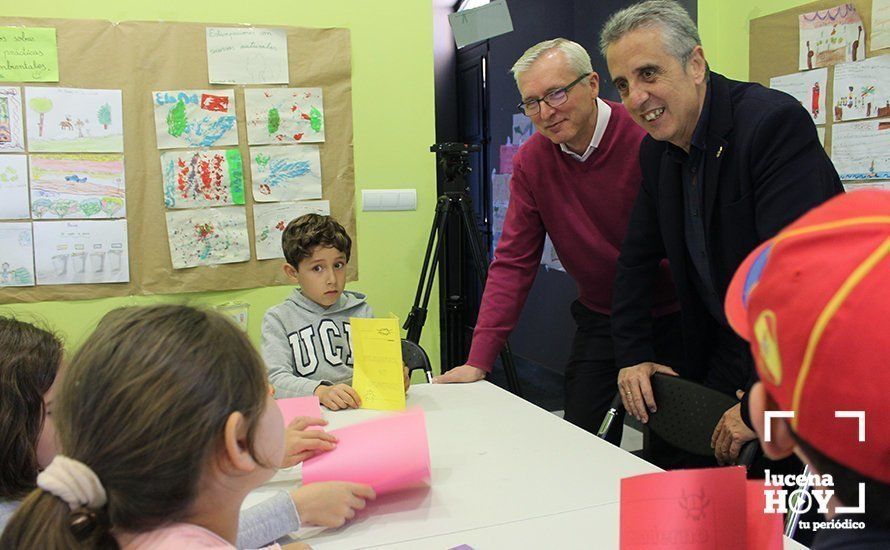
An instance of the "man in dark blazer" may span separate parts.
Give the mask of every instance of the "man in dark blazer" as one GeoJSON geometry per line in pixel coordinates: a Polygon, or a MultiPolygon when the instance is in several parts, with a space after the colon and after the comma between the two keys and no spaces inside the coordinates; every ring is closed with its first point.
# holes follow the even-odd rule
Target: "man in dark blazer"
{"type": "MultiPolygon", "coordinates": [[[[753,362],[748,347],[729,327],[722,307],[727,287],[735,270],[751,250],[816,205],[843,191],[839,177],[818,139],[812,119],[796,99],[753,83],[733,81],[709,70],[696,27],[682,7],[670,0],[651,0],[613,14],[602,30],[601,45],[611,77],[634,120],[649,133],[639,150],[643,181],[620,253],[613,297],[613,335],[619,371],[618,383],[626,409],[644,423],[656,406],[649,379],[656,372],[678,374],[740,398],[753,381],[753,362]],[[681,306],[687,361],[682,373],[656,363],[649,340],[652,277],[661,259],[669,259],[681,306]]],[[[737,404],[726,412],[715,428],[711,441],[719,464],[734,463],[742,444],[756,437],[742,412],[748,409],[737,404]]]]}

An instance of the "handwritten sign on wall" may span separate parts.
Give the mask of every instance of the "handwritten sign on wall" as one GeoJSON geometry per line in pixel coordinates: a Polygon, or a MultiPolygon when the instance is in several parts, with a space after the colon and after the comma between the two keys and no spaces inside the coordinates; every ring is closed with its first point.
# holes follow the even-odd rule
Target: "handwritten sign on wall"
{"type": "Polygon", "coordinates": [[[56,32],[54,28],[23,27],[0,27],[0,82],[59,82],[59,76],[56,32]]]}
{"type": "Polygon", "coordinates": [[[286,32],[282,29],[223,27],[207,27],[206,33],[209,81],[215,84],[285,84],[289,82],[286,32]]]}

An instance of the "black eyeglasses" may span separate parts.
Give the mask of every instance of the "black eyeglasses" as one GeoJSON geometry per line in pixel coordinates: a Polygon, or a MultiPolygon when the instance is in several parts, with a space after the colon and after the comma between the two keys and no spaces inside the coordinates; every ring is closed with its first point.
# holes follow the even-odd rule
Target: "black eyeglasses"
{"type": "Polygon", "coordinates": [[[592,73],[585,73],[569,84],[564,87],[557,89],[538,99],[531,99],[521,103],[517,107],[519,111],[530,117],[540,113],[540,103],[542,101],[551,107],[556,107],[566,102],[568,98],[568,94],[569,90],[592,73]]]}

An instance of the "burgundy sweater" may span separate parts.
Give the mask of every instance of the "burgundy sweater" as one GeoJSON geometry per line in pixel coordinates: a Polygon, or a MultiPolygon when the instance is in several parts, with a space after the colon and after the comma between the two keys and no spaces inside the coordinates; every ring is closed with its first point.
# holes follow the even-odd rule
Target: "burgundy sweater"
{"type": "MultiPolygon", "coordinates": [[[[511,194],[502,234],[491,263],[467,364],[489,371],[510,332],[515,326],[536,274],[541,257],[546,233],[550,236],[562,265],[578,286],[580,302],[589,309],[604,314],[610,314],[613,283],[619,251],[641,180],[638,153],[645,132],[635,124],[622,105],[608,101],[613,111],[599,145],[583,163],[571,157],[539,133],[535,133],[521,148],[513,160],[513,174],[510,182],[511,194]]],[[[658,273],[653,298],[654,314],[659,315],[678,310],[667,264],[663,262],[658,273]]]]}

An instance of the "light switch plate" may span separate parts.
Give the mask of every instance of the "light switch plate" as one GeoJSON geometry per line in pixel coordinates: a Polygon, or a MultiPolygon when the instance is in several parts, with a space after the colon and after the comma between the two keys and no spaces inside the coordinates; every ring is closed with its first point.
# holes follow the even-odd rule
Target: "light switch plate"
{"type": "Polygon", "coordinates": [[[366,190],[362,190],[362,211],[395,211],[416,210],[417,206],[417,198],[415,189],[370,189],[366,190]]]}

